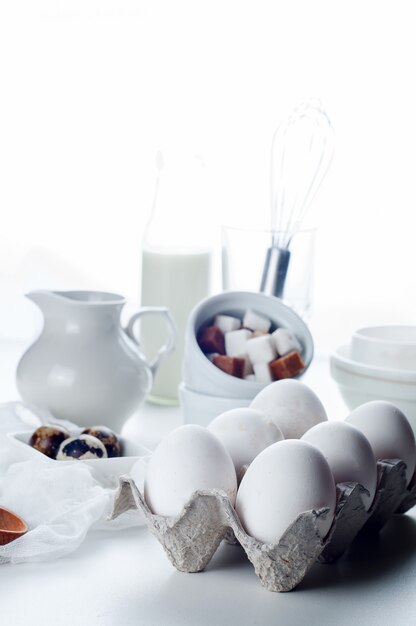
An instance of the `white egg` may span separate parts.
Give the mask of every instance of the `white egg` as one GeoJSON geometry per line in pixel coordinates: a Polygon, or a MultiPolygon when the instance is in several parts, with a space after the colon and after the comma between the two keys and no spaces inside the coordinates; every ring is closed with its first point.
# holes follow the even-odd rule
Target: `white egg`
{"type": "Polygon", "coordinates": [[[368,511],[373,501],[377,485],[377,464],[370,443],[361,431],[349,424],[337,421],[329,421],[314,426],[302,436],[302,440],[310,443],[320,450],[328,462],[336,483],[349,482],[357,482],[366,488],[369,494],[362,493],[363,504],[368,511]]]}
{"type": "Polygon", "coordinates": [[[406,474],[408,485],[414,473],[416,462],[416,454],[415,437],[411,425],[401,410],[391,403],[386,401],[371,401],[360,406],[353,410],[346,419],[346,422],[355,426],[367,437],[373,450],[376,460],[391,459],[402,459],[406,465],[406,474]]]}
{"type": "Polygon", "coordinates": [[[305,441],[285,440],[276,443],[263,450],[252,462],[242,480],[237,494],[236,510],[242,524],[248,534],[264,543],[276,544],[287,529],[302,512],[329,507],[327,515],[318,519],[318,529],[321,537],[326,537],[333,520],[336,503],[336,488],[330,468],[325,458],[317,448],[305,441]]]}
{"type": "Polygon", "coordinates": [[[267,414],[281,430],[285,438],[299,438],[314,425],[327,420],[325,409],[317,396],[311,389],[301,382],[293,379],[285,379],[274,382],[262,389],[253,400],[250,406],[267,414]]]}
{"type": "Polygon", "coordinates": [[[225,492],[234,505],[237,488],[237,481],[234,467],[231,457],[221,442],[210,432],[204,427],[190,424],[177,428],[165,437],[157,447],[149,461],[146,472],[144,488],[145,499],[152,512],[165,516],[178,515],[196,490],[218,489],[225,492]]]}
{"type": "Polygon", "coordinates": [[[233,461],[238,478],[240,479],[245,466],[249,465],[262,450],[274,443],[283,439],[283,434],[273,421],[260,411],[248,407],[233,409],[225,412],[216,417],[208,426],[208,430],[218,437],[230,454],[233,461]]]}

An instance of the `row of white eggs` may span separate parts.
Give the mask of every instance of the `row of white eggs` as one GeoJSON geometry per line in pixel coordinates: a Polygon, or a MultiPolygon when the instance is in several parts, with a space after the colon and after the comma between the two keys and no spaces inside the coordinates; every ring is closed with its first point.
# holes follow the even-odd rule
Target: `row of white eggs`
{"type": "Polygon", "coordinates": [[[196,490],[218,489],[226,492],[246,532],[264,543],[275,544],[301,512],[329,508],[329,514],[319,519],[319,531],[323,539],[331,527],[336,505],[336,483],[357,481],[369,492],[362,495],[366,509],[370,508],[377,486],[377,459],[401,459],[406,463],[408,484],[413,476],[416,463],[415,439],[410,425],[402,412],[390,403],[380,401],[370,402],[354,410],[344,421],[328,421],[324,408],[314,392],[301,382],[290,379],[275,382],[261,391],[248,409],[235,409],[219,415],[207,428],[195,425],[185,425],[171,432],[158,446],[149,461],[145,479],[144,495],[151,512],[165,516],[178,515],[196,490]]]}

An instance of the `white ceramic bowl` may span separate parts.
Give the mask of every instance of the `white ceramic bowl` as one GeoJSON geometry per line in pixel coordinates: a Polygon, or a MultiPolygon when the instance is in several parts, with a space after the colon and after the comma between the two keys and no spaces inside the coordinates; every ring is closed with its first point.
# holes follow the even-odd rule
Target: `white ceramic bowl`
{"type": "Polygon", "coordinates": [[[264,387],[265,383],[244,380],[227,374],[218,368],[204,355],[197,342],[197,334],[200,328],[212,322],[216,314],[222,313],[242,318],[247,309],[251,309],[269,318],[275,327],[285,327],[294,332],[302,346],[302,358],[305,364],[304,373],[310,364],[313,354],[313,340],[308,328],[301,318],[278,298],[259,293],[249,292],[225,292],[202,301],[194,308],[189,317],[186,331],[183,376],[183,380],[187,389],[204,395],[243,400],[251,400],[264,387]]]}
{"type": "Polygon", "coordinates": [[[374,400],[383,400],[391,402],[401,409],[409,420],[416,434],[416,371],[384,368],[359,362],[352,359],[349,345],[340,346],[331,356],[330,362],[332,378],[337,382],[341,394],[349,409],[353,409],[366,402],[374,400]]]}
{"type": "Polygon", "coordinates": [[[351,343],[351,358],[356,361],[376,366],[402,370],[416,370],[416,326],[376,326],[374,327],[368,327],[357,330],[352,336],[351,343]]]}
{"type": "MultiPolygon", "coordinates": [[[[140,457],[144,457],[152,454],[148,449],[141,445],[137,444],[118,434],[117,435],[122,445],[123,455],[124,456],[100,459],[89,459],[77,461],[59,461],[50,458],[29,445],[29,442],[34,430],[14,433],[8,433],[7,437],[10,445],[13,447],[16,453],[15,460],[19,461],[35,459],[39,459],[50,464],[52,466],[57,464],[72,465],[75,463],[82,463],[91,467],[98,478],[109,478],[113,477],[117,478],[123,474],[127,473],[140,457]]],[[[81,433],[82,429],[74,429],[69,431],[72,437],[81,433]]]]}
{"type": "Polygon", "coordinates": [[[179,396],[181,404],[184,423],[192,423],[206,426],[216,417],[222,413],[231,409],[245,407],[249,406],[252,400],[251,398],[232,398],[216,396],[211,396],[193,391],[187,388],[183,382],[179,387],[179,396]]]}

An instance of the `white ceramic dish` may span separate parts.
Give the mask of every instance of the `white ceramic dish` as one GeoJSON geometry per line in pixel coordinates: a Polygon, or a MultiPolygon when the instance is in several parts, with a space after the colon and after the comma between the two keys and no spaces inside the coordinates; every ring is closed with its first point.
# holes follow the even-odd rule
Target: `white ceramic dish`
{"type": "Polygon", "coordinates": [[[416,370],[416,326],[377,326],[373,327],[368,327],[357,330],[352,336],[351,343],[351,358],[356,361],[381,367],[392,368],[403,370],[416,370]]]}
{"type": "Polygon", "coordinates": [[[312,359],[313,353],[313,340],[308,328],[301,318],[278,298],[259,293],[249,292],[226,292],[206,299],[201,302],[193,309],[188,320],[185,342],[185,352],[183,378],[185,385],[189,390],[212,397],[231,398],[242,400],[251,400],[264,387],[265,383],[240,379],[229,375],[218,368],[204,355],[197,342],[197,333],[202,326],[211,323],[216,314],[222,313],[242,318],[246,309],[251,309],[269,318],[275,327],[284,327],[289,329],[296,335],[302,346],[302,358],[305,364],[302,374],[306,371],[312,359]]]}
{"type": "MultiPolygon", "coordinates": [[[[152,453],[148,449],[141,445],[137,444],[118,434],[117,435],[122,445],[123,452],[123,456],[103,459],[90,459],[78,461],[57,461],[48,457],[29,445],[29,441],[33,431],[26,431],[24,432],[10,433],[7,435],[9,442],[14,448],[16,454],[15,461],[19,461],[35,459],[43,460],[51,465],[57,464],[72,465],[75,463],[84,463],[91,467],[99,475],[108,478],[113,476],[118,477],[129,472],[130,469],[139,458],[147,456],[152,453]]],[[[82,428],[70,430],[71,436],[81,434],[82,428]]]]}
{"type": "Polygon", "coordinates": [[[352,359],[349,345],[340,346],[331,356],[330,363],[332,377],[337,383],[341,394],[349,409],[353,409],[366,402],[374,400],[383,400],[390,401],[403,411],[410,422],[416,434],[416,371],[384,368],[358,362],[352,359]]]}
{"type": "Polygon", "coordinates": [[[192,423],[206,426],[216,417],[222,413],[231,409],[249,406],[251,402],[251,398],[232,398],[216,396],[212,396],[196,392],[189,389],[182,382],[179,387],[179,396],[181,404],[184,423],[192,423]]]}

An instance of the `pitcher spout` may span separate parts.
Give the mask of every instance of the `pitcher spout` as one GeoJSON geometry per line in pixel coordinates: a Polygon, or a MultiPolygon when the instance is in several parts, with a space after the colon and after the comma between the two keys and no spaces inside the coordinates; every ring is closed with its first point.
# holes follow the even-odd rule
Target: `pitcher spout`
{"type": "Polygon", "coordinates": [[[32,301],[39,307],[42,312],[45,312],[52,304],[56,302],[58,296],[55,292],[47,290],[35,290],[25,294],[25,297],[32,301]]]}
{"type": "Polygon", "coordinates": [[[84,320],[91,318],[97,322],[100,319],[105,320],[110,317],[118,320],[121,310],[125,303],[125,299],[121,295],[104,292],[78,290],[80,291],[53,291],[40,289],[32,291],[26,294],[26,297],[36,304],[44,315],[51,315],[65,319],[81,316],[84,320]]]}

